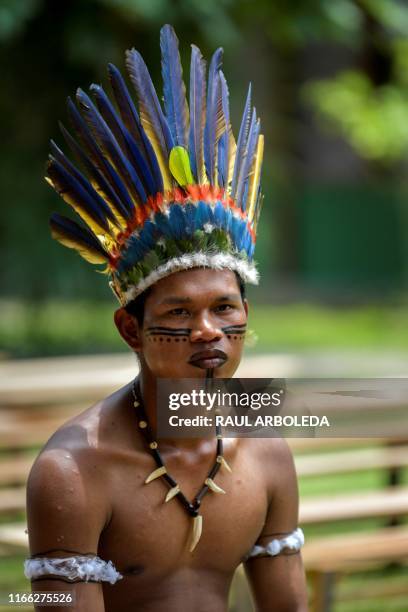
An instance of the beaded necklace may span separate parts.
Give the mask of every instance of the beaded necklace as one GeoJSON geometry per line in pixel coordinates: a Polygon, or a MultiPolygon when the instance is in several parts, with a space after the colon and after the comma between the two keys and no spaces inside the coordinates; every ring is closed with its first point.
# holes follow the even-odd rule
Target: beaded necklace
{"type": "Polygon", "coordinates": [[[203,484],[191,502],[186,497],[181,490],[180,486],[168,472],[160,453],[157,441],[155,440],[147,419],[142,400],[139,386],[135,379],[132,386],[133,404],[137,411],[138,425],[143,434],[152,455],[158,467],[150,473],[145,480],[145,484],[148,484],[156,479],[161,477],[170,487],[164,499],[164,503],[168,503],[172,498],[177,498],[182,506],[192,519],[192,527],[189,545],[189,551],[193,552],[199,541],[202,533],[203,523],[203,518],[200,512],[200,508],[202,500],[209,490],[215,493],[222,494],[226,492],[214,482],[214,478],[221,467],[224,467],[228,472],[232,471],[223,455],[223,443],[221,427],[216,424],[216,436],[217,444],[215,461],[203,484]]]}

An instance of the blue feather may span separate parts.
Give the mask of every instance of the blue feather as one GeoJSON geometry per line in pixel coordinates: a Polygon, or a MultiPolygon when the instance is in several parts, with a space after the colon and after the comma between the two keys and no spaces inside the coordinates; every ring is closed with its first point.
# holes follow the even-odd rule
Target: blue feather
{"type": "Polygon", "coordinates": [[[145,158],[149,163],[151,172],[154,178],[156,189],[156,193],[163,191],[163,180],[154,150],[141,124],[140,119],[132,99],[127,88],[124,80],[120,72],[113,64],[108,64],[108,70],[111,84],[117,105],[123,121],[128,130],[136,142],[139,148],[143,153],[145,158]]]}
{"type": "Polygon", "coordinates": [[[164,104],[168,123],[175,145],[181,146],[187,149],[188,131],[188,110],[186,98],[186,90],[182,75],[182,67],[181,65],[177,38],[173,28],[169,25],[165,25],[161,30],[160,35],[160,41],[162,60],[162,72],[163,84],[164,104]]]}
{"type": "Polygon", "coordinates": [[[247,254],[250,252],[252,244],[252,238],[250,233],[247,228],[244,242],[243,247],[247,254]]]}
{"type": "Polygon", "coordinates": [[[88,225],[86,217],[90,218],[108,233],[110,233],[109,225],[105,216],[98,204],[97,199],[92,196],[74,176],[70,174],[62,164],[51,156],[47,165],[47,175],[56,190],[61,196],[81,217],[88,225]]]}
{"type": "Polygon", "coordinates": [[[77,169],[58,147],[55,142],[51,140],[50,145],[52,155],[66,170],[69,173],[75,178],[88,193],[91,198],[93,198],[103,214],[114,224],[119,227],[117,220],[112,211],[109,207],[106,202],[97,192],[92,186],[86,177],[77,169]]]}
{"type": "Polygon", "coordinates": [[[195,224],[198,229],[202,229],[206,223],[212,223],[214,219],[213,213],[209,204],[201,200],[200,200],[196,206],[195,224]]]}
{"type": "Polygon", "coordinates": [[[81,89],[77,89],[77,99],[83,114],[99,145],[111,164],[113,165],[134,199],[136,203],[145,202],[147,196],[143,186],[137,174],[122,152],[112,132],[88,96],[81,89]]]}
{"type": "Polygon", "coordinates": [[[260,124],[256,117],[256,111],[253,109],[252,117],[250,126],[246,148],[240,170],[235,196],[236,203],[244,210],[246,202],[243,199],[245,183],[248,180],[250,171],[253,163],[257,143],[260,130],[260,124]]]}
{"type": "Polygon", "coordinates": [[[185,235],[186,231],[185,220],[183,212],[179,204],[175,204],[170,207],[169,221],[172,231],[174,238],[178,239],[182,239],[185,235]]]}
{"type": "Polygon", "coordinates": [[[218,171],[218,184],[222,187],[227,188],[228,172],[228,154],[229,136],[228,132],[224,132],[219,140],[218,145],[218,157],[217,161],[218,171]]]}
{"type": "Polygon", "coordinates": [[[232,198],[235,198],[238,180],[245,153],[250,122],[251,84],[249,84],[248,92],[245,105],[238,137],[235,161],[231,186],[231,194],[232,198]]]}
{"type": "Polygon", "coordinates": [[[227,188],[228,175],[229,171],[229,128],[230,124],[229,107],[229,95],[227,83],[223,73],[220,69],[219,75],[220,75],[221,98],[223,121],[225,125],[225,132],[220,137],[218,145],[218,157],[217,161],[218,171],[218,182],[220,186],[227,188]]]}
{"type": "Polygon", "coordinates": [[[230,233],[234,244],[236,248],[239,252],[240,249],[241,239],[242,238],[241,231],[241,220],[233,216],[231,219],[230,229],[230,233]]]}
{"type": "Polygon", "coordinates": [[[158,99],[156,91],[145,63],[140,54],[134,49],[126,52],[126,63],[131,80],[137,92],[141,115],[143,112],[152,126],[166,160],[174,144],[167,122],[158,99]]]}
{"type": "Polygon", "coordinates": [[[203,141],[205,120],[205,64],[200,51],[195,45],[192,45],[190,76],[190,119],[189,148],[191,167],[198,184],[202,184],[205,182],[203,141]]]}
{"type": "Polygon", "coordinates": [[[219,200],[215,205],[214,210],[214,222],[216,226],[222,229],[226,228],[226,211],[223,205],[219,200]]]}
{"type": "Polygon", "coordinates": [[[219,47],[213,55],[211,61],[209,69],[207,97],[206,122],[204,132],[204,153],[207,176],[210,184],[215,184],[215,159],[217,110],[217,104],[220,97],[219,95],[220,83],[219,72],[221,68],[223,49],[219,47]]]}
{"type": "Polygon", "coordinates": [[[149,168],[145,159],[133,138],[121,121],[109,99],[103,89],[97,85],[91,85],[90,89],[94,93],[99,112],[111,130],[118,144],[122,147],[123,153],[126,151],[128,158],[133,164],[136,172],[141,179],[149,195],[154,195],[156,192],[156,186],[149,168]]]}
{"type": "Polygon", "coordinates": [[[161,212],[157,212],[154,217],[154,221],[157,226],[158,229],[163,236],[167,237],[171,237],[172,235],[172,231],[168,216],[161,212]]]}
{"type": "Polygon", "coordinates": [[[50,218],[50,224],[52,236],[70,248],[74,248],[78,251],[86,258],[81,252],[83,249],[92,254],[96,254],[100,258],[102,257],[105,261],[109,262],[109,253],[103,247],[93,232],[80,225],[73,220],[53,212],[50,218]]]}
{"type": "Polygon", "coordinates": [[[131,268],[146,255],[147,251],[145,246],[140,240],[138,235],[132,234],[126,243],[126,247],[122,250],[121,257],[118,263],[117,272],[120,274],[127,270],[131,268]]]}
{"type": "MultiPolygon", "coordinates": [[[[85,163],[87,169],[91,172],[90,166],[92,166],[104,176],[106,180],[118,197],[121,204],[118,210],[125,219],[131,219],[134,211],[134,207],[127,190],[119,176],[111,165],[102,154],[99,148],[96,144],[84,120],[76,107],[69,97],[67,103],[67,108],[70,119],[76,133],[81,143],[89,154],[91,161],[87,164],[87,158],[81,155],[81,150],[62,125],[61,129],[68,143],[73,149],[75,154],[79,154],[81,161],[85,163]]],[[[115,200],[115,206],[118,204],[115,200]]]]}
{"type": "Polygon", "coordinates": [[[103,247],[99,241],[92,232],[74,221],[57,213],[52,213],[49,221],[52,230],[57,233],[59,237],[65,237],[71,240],[75,241],[76,245],[84,247],[96,253],[109,261],[109,254],[103,247]]]}
{"type": "Polygon", "coordinates": [[[139,235],[139,240],[141,244],[145,247],[146,251],[154,248],[157,238],[157,229],[154,223],[147,219],[143,226],[143,228],[139,235]]]}
{"type": "Polygon", "coordinates": [[[244,182],[243,192],[241,200],[241,208],[245,213],[246,209],[246,204],[248,195],[249,183],[249,177],[247,177],[244,182]]]}
{"type": "Polygon", "coordinates": [[[195,222],[196,212],[196,206],[191,203],[184,205],[185,225],[187,235],[193,235],[196,228],[195,222]]]}

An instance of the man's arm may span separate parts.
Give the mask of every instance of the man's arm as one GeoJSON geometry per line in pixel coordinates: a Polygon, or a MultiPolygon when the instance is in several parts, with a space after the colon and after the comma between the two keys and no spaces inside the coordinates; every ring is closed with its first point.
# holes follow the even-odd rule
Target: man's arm
{"type": "MultiPolygon", "coordinates": [[[[27,485],[27,515],[30,549],[31,555],[60,558],[89,553],[97,554],[99,536],[107,520],[105,503],[98,497],[96,484],[91,482],[85,469],[80,466],[71,453],[63,449],[52,449],[43,451],[36,461],[30,473],[27,485]]],[[[32,582],[32,591],[69,591],[75,594],[75,612],[104,612],[103,596],[101,583],[87,583],[81,582],[70,584],[60,579],[43,579],[32,582]]],[[[48,612],[60,612],[61,607],[47,607],[48,612]]],[[[35,607],[35,610],[43,610],[43,607],[35,607]]]]}
{"type": "MultiPolygon", "coordinates": [[[[304,569],[300,551],[296,553],[286,551],[274,557],[255,557],[245,562],[245,569],[255,601],[257,612],[307,612],[307,593],[304,569]]],[[[281,539],[284,535],[294,531],[298,525],[298,490],[296,472],[291,452],[285,440],[281,439],[274,439],[269,441],[272,452],[268,451],[269,456],[267,462],[270,472],[271,490],[268,513],[265,524],[257,544],[264,546],[273,539],[281,539]]]]}

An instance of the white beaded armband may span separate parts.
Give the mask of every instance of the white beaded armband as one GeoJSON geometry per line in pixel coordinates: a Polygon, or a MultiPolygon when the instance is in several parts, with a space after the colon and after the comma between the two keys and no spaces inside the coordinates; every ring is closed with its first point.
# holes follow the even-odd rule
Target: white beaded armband
{"type": "Polygon", "coordinates": [[[111,561],[106,562],[97,556],[70,556],[72,557],[58,558],[36,557],[25,560],[24,565],[24,573],[27,578],[33,580],[50,576],[57,577],[73,582],[78,581],[108,582],[114,584],[123,577],[116,569],[111,561]]]}
{"type": "Polygon", "coordinates": [[[247,555],[246,560],[254,557],[273,556],[279,555],[284,549],[288,549],[293,552],[298,552],[304,544],[304,535],[301,528],[298,528],[283,538],[277,539],[279,538],[273,539],[264,546],[255,545],[247,555]]]}

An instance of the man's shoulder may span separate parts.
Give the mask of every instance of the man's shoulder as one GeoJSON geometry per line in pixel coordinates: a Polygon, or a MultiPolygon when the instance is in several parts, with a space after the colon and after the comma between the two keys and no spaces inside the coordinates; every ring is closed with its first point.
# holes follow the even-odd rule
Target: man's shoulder
{"type": "Polygon", "coordinates": [[[126,429],[127,425],[124,420],[126,401],[129,390],[128,384],[117,391],[102,399],[66,420],[60,426],[50,437],[41,450],[40,454],[45,452],[56,456],[66,451],[74,454],[83,455],[84,450],[91,454],[100,454],[109,443],[111,433],[126,429]]]}
{"type": "Polygon", "coordinates": [[[258,468],[264,477],[267,488],[272,493],[282,490],[292,488],[297,489],[297,478],[295,465],[292,451],[286,439],[281,437],[271,437],[269,438],[252,438],[249,450],[255,457],[258,468]]]}
{"type": "Polygon", "coordinates": [[[102,477],[102,469],[105,459],[112,456],[112,448],[119,445],[121,432],[126,432],[127,427],[123,420],[122,412],[123,398],[126,391],[126,386],[117,392],[101,400],[68,419],[52,434],[40,451],[31,469],[29,477],[29,483],[57,478],[68,482],[80,473],[82,480],[92,479],[95,483],[96,470],[92,469],[98,464],[101,469],[97,471],[102,477]]]}
{"type": "Polygon", "coordinates": [[[250,439],[251,452],[256,453],[260,460],[267,465],[271,465],[271,462],[278,462],[281,467],[287,466],[289,468],[293,467],[294,464],[292,451],[286,439],[281,437],[271,437],[264,438],[257,438],[255,437],[250,439]]]}

